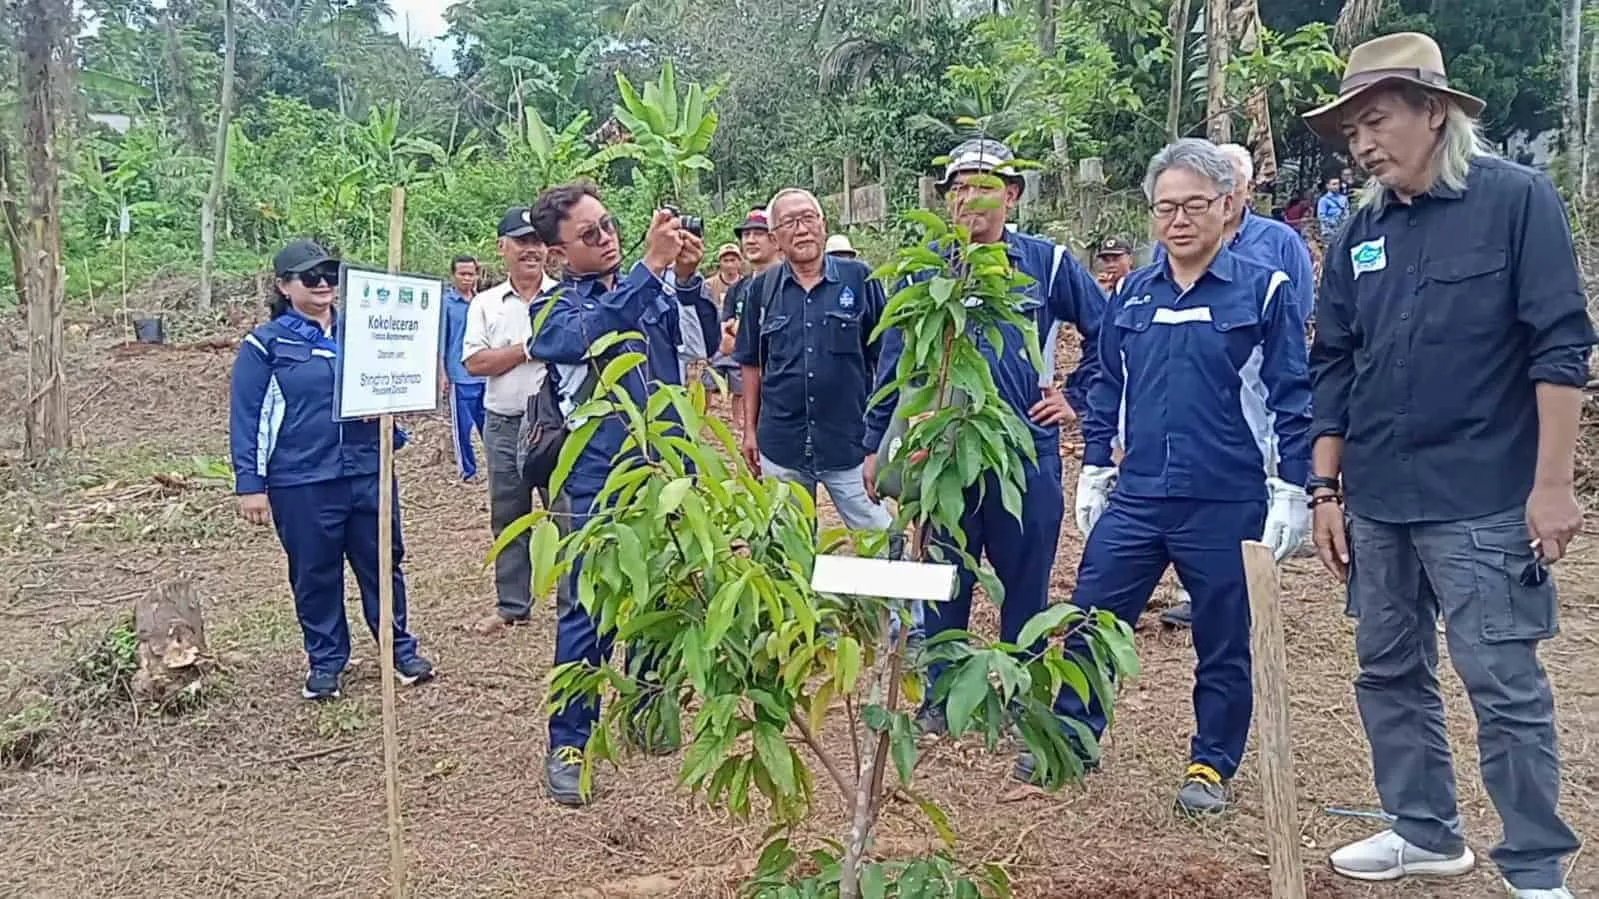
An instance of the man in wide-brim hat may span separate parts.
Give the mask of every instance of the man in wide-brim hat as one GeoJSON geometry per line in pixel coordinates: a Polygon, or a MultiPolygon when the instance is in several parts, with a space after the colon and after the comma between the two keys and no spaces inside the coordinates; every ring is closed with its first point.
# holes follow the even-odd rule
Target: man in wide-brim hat
{"type": "Polygon", "coordinates": [[[1304,117],[1328,141],[1347,141],[1352,157],[1374,180],[1325,253],[1311,356],[1314,386],[1312,500],[1315,544],[1325,566],[1348,584],[1348,608],[1356,619],[1357,703],[1371,749],[1375,786],[1393,827],[1332,853],[1331,864],[1341,874],[1363,880],[1465,875],[1475,866],[1457,808],[1452,758],[1437,676],[1437,620],[1443,619],[1451,661],[1475,709],[1482,782],[1502,819],[1503,839],[1490,853],[1511,895],[1525,899],[1568,899],[1562,861],[1580,845],[1556,808],[1561,782],[1552,691],[1536,650],[1558,631],[1555,585],[1549,571],[1581,528],[1582,516],[1573,491],[1573,459],[1590,350],[1595,341],[1563,204],[1548,176],[1492,155],[1475,128],[1484,102],[1449,85],[1439,47],[1426,35],[1407,33],[1379,37],[1352,51],[1338,98],[1304,117]]]}

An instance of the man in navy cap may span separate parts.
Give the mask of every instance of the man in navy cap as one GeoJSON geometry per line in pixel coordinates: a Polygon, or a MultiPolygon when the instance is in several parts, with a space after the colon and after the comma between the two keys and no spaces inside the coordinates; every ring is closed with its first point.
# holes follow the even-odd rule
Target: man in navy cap
{"type": "MultiPolygon", "coordinates": [[[[1024,623],[1048,605],[1050,580],[1064,509],[1059,441],[1061,424],[1075,417],[1074,409],[1085,409],[1088,381],[1096,365],[1095,343],[1106,300],[1091,276],[1064,246],[1005,227],[1021,196],[1023,184],[1010,149],[996,140],[969,140],[954,149],[939,188],[948,200],[953,217],[978,243],[1003,243],[1012,266],[1035,280],[1017,296],[1017,305],[1032,321],[1037,332],[1026,336],[1014,326],[1001,327],[1004,346],[1017,347],[1024,338],[1041,342],[1047,367],[1039,372],[1026,353],[1001,351],[980,334],[973,337],[990,366],[1000,394],[1027,424],[1037,447],[1037,461],[1027,469],[1020,522],[1004,508],[997,474],[989,473],[966,491],[962,527],[970,554],[984,553],[1005,590],[1000,610],[1002,639],[1015,641],[1024,623]],[[1053,329],[1062,322],[1074,325],[1082,337],[1082,361],[1061,390],[1054,367],[1053,329]],[[995,175],[1003,182],[996,187],[990,181],[995,175]]],[[[924,610],[927,637],[968,626],[975,572],[963,569],[955,598],[924,610]]],[[[877,453],[893,417],[898,395],[886,395],[867,411],[865,472],[869,490],[876,492],[877,453]]],[[[883,334],[877,380],[879,390],[894,379],[905,338],[897,328],[883,334]]],[[[943,732],[946,726],[943,709],[929,703],[919,714],[919,724],[925,732],[943,732]]],[[[947,544],[948,534],[934,537],[947,544]]]]}
{"type": "MultiPolygon", "coordinates": [[[[476,294],[469,306],[461,353],[467,373],[485,378],[484,401],[486,416],[484,440],[489,476],[491,530],[496,534],[532,511],[533,490],[526,482],[517,463],[518,439],[529,400],[543,385],[547,366],[528,357],[524,349],[532,333],[529,308],[537,296],[556,284],[546,273],[547,247],[534,231],[528,207],[514,207],[506,211],[498,227],[498,249],[507,277],[505,282],[476,294]]],[[[524,531],[495,559],[496,609],[475,622],[477,632],[488,636],[528,620],[532,609],[529,533],[524,531]]]]}

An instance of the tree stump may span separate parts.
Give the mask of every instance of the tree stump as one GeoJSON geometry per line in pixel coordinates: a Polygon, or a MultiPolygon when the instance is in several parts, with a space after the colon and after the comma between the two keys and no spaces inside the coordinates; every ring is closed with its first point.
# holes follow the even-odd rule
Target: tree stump
{"type": "Polygon", "coordinates": [[[160,585],[135,603],[134,623],[138,646],[138,670],[133,681],[134,693],[139,699],[164,702],[197,681],[203,674],[202,661],[208,656],[199,597],[190,581],[180,580],[160,585]]]}

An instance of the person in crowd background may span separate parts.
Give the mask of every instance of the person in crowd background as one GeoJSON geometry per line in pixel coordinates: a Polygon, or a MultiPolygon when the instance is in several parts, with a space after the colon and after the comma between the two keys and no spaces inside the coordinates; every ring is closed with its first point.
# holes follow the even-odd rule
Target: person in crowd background
{"type": "Polygon", "coordinates": [[[462,351],[471,299],[476,291],[479,267],[475,257],[456,256],[451,263],[451,282],[444,288],[441,336],[441,362],[443,399],[451,419],[452,442],[459,475],[464,482],[474,480],[477,475],[477,463],[472,441],[473,429],[483,438],[485,424],[484,379],[466,370],[462,351]]]}

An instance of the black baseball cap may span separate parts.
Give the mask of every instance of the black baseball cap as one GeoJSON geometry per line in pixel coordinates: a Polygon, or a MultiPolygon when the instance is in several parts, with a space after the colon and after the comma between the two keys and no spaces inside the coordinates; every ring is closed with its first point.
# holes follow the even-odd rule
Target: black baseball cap
{"type": "Polygon", "coordinates": [[[312,270],[326,263],[337,263],[336,258],[331,255],[317,242],[307,239],[302,239],[289,244],[277,253],[273,260],[274,272],[280,276],[297,274],[312,270]]]}
{"type": "Polygon", "coordinates": [[[1109,237],[1104,239],[1097,245],[1095,255],[1099,257],[1122,255],[1129,255],[1133,252],[1130,244],[1122,238],[1116,237],[1109,237]]]}
{"type": "Polygon", "coordinates": [[[535,230],[531,223],[531,208],[522,206],[509,208],[499,224],[497,233],[499,237],[510,237],[515,238],[533,234],[535,230]]]}

